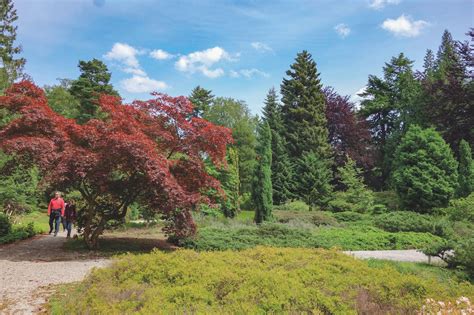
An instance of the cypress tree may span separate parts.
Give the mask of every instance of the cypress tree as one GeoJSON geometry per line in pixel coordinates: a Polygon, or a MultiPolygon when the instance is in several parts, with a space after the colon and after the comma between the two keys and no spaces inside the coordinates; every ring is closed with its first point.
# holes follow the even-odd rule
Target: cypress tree
{"type": "Polygon", "coordinates": [[[14,57],[22,52],[22,47],[13,45],[16,39],[17,26],[13,25],[18,18],[17,13],[12,0],[0,0],[0,56],[1,60],[0,71],[0,91],[2,91],[9,85],[15,81],[15,80],[23,75],[22,71],[26,60],[23,58],[16,58],[14,57]]]}
{"type": "Polygon", "coordinates": [[[271,167],[272,173],[273,201],[274,204],[282,204],[294,197],[292,193],[294,189],[293,176],[293,168],[288,156],[286,149],[285,141],[283,136],[284,130],[281,115],[281,106],[278,101],[275,89],[273,88],[268,91],[263,110],[263,120],[268,123],[271,130],[272,142],[272,163],[271,167]]]}
{"type": "Polygon", "coordinates": [[[474,165],[471,148],[467,141],[461,140],[459,147],[459,188],[458,193],[459,197],[465,197],[474,191],[474,165]]]}
{"type": "Polygon", "coordinates": [[[315,152],[320,157],[327,160],[331,154],[331,149],[328,140],[328,132],[325,111],[326,105],[322,87],[316,65],[311,55],[306,51],[297,54],[295,61],[290,67],[291,69],[286,72],[289,78],[284,78],[281,87],[282,100],[283,104],[282,109],[282,116],[285,128],[285,134],[290,156],[293,159],[301,157],[304,152],[315,152]]]}
{"type": "Polygon", "coordinates": [[[238,159],[238,155],[237,150],[233,147],[229,147],[227,151],[227,168],[219,171],[217,177],[221,183],[222,188],[225,193],[225,199],[221,203],[221,207],[223,212],[226,217],[234,217],[240,209],[239,198],[239,186],[238,159]]]}
{"type": "Polygon", "coordinates": [[[212,92],[213,91],[202,88],[199,85],[193,89],[190,96],[189,95],[189,100],[193,103],[194,107],[193,114],[194,117],[202,117],[204,113],[206,113],[209,109],[211,104],[214,97],[215,96],[211,94],[212,92]]]}
{"type": "Polygon", "coordinates": [[[259,125],[258,132],[258,144],[256,150],[258,163],[257,163],[254,180],[253,191],[253,196],[255,207],[255,222],[259,224],[272,218],[272,209],[273,205],[272,198],[272,191],[271,168],[272,161],[271,138],[271,130],[267,122],[263,122],[259,125]]]}

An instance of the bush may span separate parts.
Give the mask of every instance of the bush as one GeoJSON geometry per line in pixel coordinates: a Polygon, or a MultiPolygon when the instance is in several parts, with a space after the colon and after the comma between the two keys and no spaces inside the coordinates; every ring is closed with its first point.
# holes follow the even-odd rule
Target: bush
{"type": "Polygon", "coordinates": [[[329,201],[328,206],[329,210],[335,212],[347,212],[352,211],[353,207],[352,205],[345,200],[345,198],[342,198],[343,192],[338,192],[334,194],[335,198],[329,201]]]}
{"type": "Polygon", "coordinates": [[[372,250],[395,249],[414,249],[425,248],[428,244],[439,241],[442,239],[429,233],[404,232],[396,233],[391,233],[372,227],[336,228],[338,227],[304,228],[298,226],[294,228],[284,224],[269,223],[259,226],[235,226],[205,227],[200,229],[197,237],[185,240],[183,246],[198,250],[226,250],[230,249],[239,250],[250,248],[260,245],[280,247],[313,248],[327,248],[338,247],[344,250],[372,250]]]}
{"type": "Polygon", "coordinates": [[[286,203],[281,205],[275,206],[274,207],[275,210],[290,211],[307,211],[309,210],[309,206],[303,201],[298,200],[289,202],[286,203]]]}
{"type": "Polygon", "coordinates": [[[407,211],[396,211],[376,216],[374,219],[374,222],[376,226],[390,232],[410,231],[415,232],[433,232],[433,218],[429,216],[407,211]]]}
{"type": "Polygon", "coordinates": [[[363,220],[367,217],[366,216],[360,213],[349,211],[344,211],[346,212],[342,212],[336,213],[333,215],[336,220],[340,222],[354,222],[363,220]]]}
{"type": "Polygon", "coordinates": [[[375,204],[372,209],[372,213],[375,214],[379,214],[386,213],[388,210],[386,206],[382,204],[375,204]]]}
{"type": "Polygon", "coordinates": [[[25,239],[33,236],[36,235],[36,231],[33,223],[29,223],[27,226],[21,227],[17,227],[13,228],[9,234],[4,235],[0,237],[0,244],[4,244],[13,242],[19,240],[25,239]]]}
{"type": "Polygon", "coordinates": [[[2,237],[7,235],[10,233],[11,233],[12,226],[8,216],[3,213],[0,213],[0,237],[2,237]]]}
{"type": "Polygon", "coordinates": [[[368,263],[338,252],[318,249],[288,249],[260,247],[239,252],[196,252],[189,250],[181,250],[169,253],[157,251],[143,255],[127,255],[114,262],[111,267],[93,271],[85,280],[72,288],[67,286],[51,300],[51,314],[133,314],[307,314],[406,314],[417,313],[427,298],[453,302],[461,296],[474,296],[474,287],[467,282],[456,281],[444,282],[434,277],[424,278],[414,274],[402,274],[393,267],[385,266],[369,267],[368,263]]]}
{"type": "Polygon", "coordinates": [[[465,220],[469,222],[474,223],[474,193],[472,193],[465,198],[456,199],[451,201],[449,207],[443,210],[449,217],[453,221],[460,221],[465,220]]]}
{"type": "Polygon", "coordinates": [[[298,221],[309,223],[316,226],[338,226],[338,221],[328,214],[324,212],[320,211],[285,211],[279,210],[274,212],[274,216],[278,222],[283,223],[288,223],[298,221]]]}
{"type": "Polygon", "coordinates": [[[386,206],[387,209],[392,210],[399,210],[400,208],[400,202],[398,197],[395,191],[382,191],[380,192],[374,192],[374,200],[375,204],[380,204],[386,206]]]}

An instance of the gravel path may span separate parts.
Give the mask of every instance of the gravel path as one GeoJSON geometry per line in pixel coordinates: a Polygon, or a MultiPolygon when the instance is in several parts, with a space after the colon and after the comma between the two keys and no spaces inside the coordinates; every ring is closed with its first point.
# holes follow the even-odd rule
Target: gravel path
{"type": "Polygon", "coordinates": [[[357,258],[364,259],[370,259],[368,258],[399,261],[406,262],[412,262],[429,263],[427,262],[436,263],[440,263],[443,261],[437,257],[433,257],[429,260],[428,256],[421,252],[416,250],[377,250],[375,251],[345,251],[344,253],[351,255],[357,258]]]}
{"type": "Polygon", "coordinates": [[[42,235],[35,238],[4,246],[0,246],[0,314],[34,314],[44,312],[41,308],[49,296],[55,292],[50,287],[57,284],[73,282],[82,280],[94,267],[103,267],[110,263],[109,259],[102,258],[92,253],[80,253],[62,250],[62,247],[66,240],[66,233],[62,232],[56,237],[49,235],[42,235]]]}

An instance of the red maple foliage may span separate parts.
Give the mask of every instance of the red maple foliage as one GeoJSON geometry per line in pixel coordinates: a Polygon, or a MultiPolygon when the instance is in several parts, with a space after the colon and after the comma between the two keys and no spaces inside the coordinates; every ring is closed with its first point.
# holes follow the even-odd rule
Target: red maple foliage
{"type": "Polygon", "coordinates": [[[355,109],[355,105],[350,101],[348,96],[342,96],[338,94],[332,88],[328,87],[323,90],[326,100],[326,115],[328,123],[329,139],[335,153],[335,158],[336,166],[342,166],[346,161],[346,156],[348,156],[356,162],[361,167],[368,171],[373,166],[374,162],[373,148],[371,142],[371,137],[365,120],[358,118],[355,109]]]}
{"type": "Polygon", "coordinates": [[[38,165],[48,186],[55,189],[80,191],[86,206],[82,209],[81,224],[85,241],[90,248],[96,247],[99,236],[110,222],[123,219],[130,204],[137,202],[162,214],[169,224],[165,227],[168,235],[180,238],[192,235],[196,229],[190,211],[199,202],[212,202],[203,194],[210,189],[220,190],[220,183],[207,173],[203,160],[209,157],[217,166],[225,162],[226,145],[232,142],[231,131],[224,127],[217,126],[203,119],[191,116],[193,105],[184,97],[172,97],[162,94],[155,93],[153,99],[146,101],[136,101],[125,106],[118,97],[102,95],[97,103],[106,118],[101,120],[95,119],[81,125],[56,113],[49,107],[43,90],[27,80],[10,87],[0,99],[0,107],[20,115],[0,131],[0,148],[9,153],[15,153],[18,158],[32,161],[38,165]]]}

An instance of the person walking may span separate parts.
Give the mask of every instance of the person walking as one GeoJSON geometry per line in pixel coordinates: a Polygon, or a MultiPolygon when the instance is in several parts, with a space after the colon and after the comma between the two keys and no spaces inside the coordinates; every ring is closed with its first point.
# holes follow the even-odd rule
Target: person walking
{"type": "Polygon", "coordinates": [[[77,218],[76,208],[74,200],[70,199],[66,205],[65,209],[64,220],[67,232],[67,238],[71,238],[71,233],[72,227],[75,222],[77,218]]]}
{"type": "Polygon", "coordinates": [[[54,236],[57,236],[57,234],[59,230],[59,226],[61,218],[62,217],[64,216],[65,206],[64,201],[61,197],[61,193],[60,192],[56,192],[54,197],[50,202],[48,207],[49,223],[50,229],[49,234],[51,234],[53,230],[53,222],[54,224],[54,236]]]}

